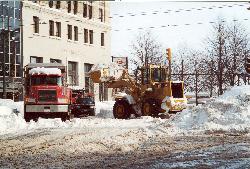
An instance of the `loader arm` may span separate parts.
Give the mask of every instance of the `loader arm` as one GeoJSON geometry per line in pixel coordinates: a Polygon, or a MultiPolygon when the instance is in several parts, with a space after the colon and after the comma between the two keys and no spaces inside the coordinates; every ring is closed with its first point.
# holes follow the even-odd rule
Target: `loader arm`
{"type": "Polygon", "coordinates": [[[118,78],[116,79],[112,78],[108,78],[104,81],[99,80],[102,78],[101,73],[102,72],[97,71],[89,72],[90,77],[93,81],[95,83],[105,83],[105,85],[109,88],[126,88],[126,93],[132,96],[136,102],[139,100],[140,96],[140,87],[136,84],[134,79],[128,74],[127,70],[123,70],[122,75],[118,78]]]}

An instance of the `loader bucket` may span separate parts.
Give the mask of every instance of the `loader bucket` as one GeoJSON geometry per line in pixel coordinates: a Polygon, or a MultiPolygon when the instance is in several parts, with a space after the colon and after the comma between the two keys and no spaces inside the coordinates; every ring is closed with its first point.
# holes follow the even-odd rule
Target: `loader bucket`
{"type": "Polygon", "coordinates": [[[89,75],[93,82],[96,83],[100,83],[101,82],[100,77],[101,79],[101,71],[99,70],[95,71],[93,71],[89,72],[89,75]]]}

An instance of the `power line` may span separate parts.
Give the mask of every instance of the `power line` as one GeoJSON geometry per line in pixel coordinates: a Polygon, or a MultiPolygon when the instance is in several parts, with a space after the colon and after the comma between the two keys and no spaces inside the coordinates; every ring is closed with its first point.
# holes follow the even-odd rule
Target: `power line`
{"type": "MultiPolygon", "coordinates": [[[[211,21],[207,22],[198,22],[194,24],[189,23],[185,23],[180,25],[181,24],[177,25],[179,24],[172,24],[157,26],[141,27],[136,28],[132,29],[134,28],[128,28],[123,30],[117,29],[112,30],[116,32],[121,31],[125,31],[140,30],[155,29],[159,29],[168,27],[172,27],[187,26],[199,25],[208,24],[213,24],[217,22],[214,21],[211,21]]],[[[250,20],[250,19],[246,18],[240,20],[236,19],[231,20],[234,22],[239,21],[243,21],[241,20],[245,21],[250,20]]],[[[227,22],[224,20],[220,21],[223,22],[227,22]]]]}
{"type": "Polygon", "coordinates": [[[122,18],[127,17],[144,16],[148,15],[165,14],[173,13],[186,12],[200,11],[205,10],[210,10],[220,8],[218,9],[227,8],[231,8],[235,6],[249,6],[249,4],[239,4],[235,3],[237,4],[233,4],[227,5],[229,4],[217,5],[217,6],[215,5],[207,7],[203,6],[203,7],[198,8],[178,9],[177,10],[167,9],[163,11],[153,10],[155,11],[150,11],[144,12],[146,11],[140,11],[140,12],[136,14],[137,13],[133,13],[129,12],[125,14],[127,15],[121,15],[116,13],[109,17],[110,18],[115,18],[113,17],[122,18]]]}

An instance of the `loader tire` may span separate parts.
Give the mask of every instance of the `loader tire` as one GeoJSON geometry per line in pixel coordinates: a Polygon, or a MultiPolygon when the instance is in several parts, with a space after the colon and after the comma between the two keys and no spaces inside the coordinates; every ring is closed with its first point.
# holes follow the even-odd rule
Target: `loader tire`
{"type": "Polygon", "coordinates": [[[114,118],[121,119],[128,119],[130,116],[131,112],[131,108],[128,102],[124,100],[120,100],[116,101],[113,107],[113,112],[114,118]]]}
{"type": "Polygon", "coordinates": [[[153,115],[152,108],[152,103],[149,101],[145,101],[142,105],[142,115],[145,116],[152,116],[153,115]]]}

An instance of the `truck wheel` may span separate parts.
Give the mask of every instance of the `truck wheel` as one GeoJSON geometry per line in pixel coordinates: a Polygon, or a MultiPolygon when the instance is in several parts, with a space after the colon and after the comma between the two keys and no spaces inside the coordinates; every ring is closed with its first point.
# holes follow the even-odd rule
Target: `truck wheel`
{"type": "Polygon", "coordinates": [[[33,121],[35,122],[38,122],[39,117],[33,117],[33,121]]]}
{"type": "Polygon", "coordinates": [[[128,119],[130,116],[130,108],[131,108],[128,103],[127,101],[123,100],[119,100],[115,102],[113,109],[113,114],[115,118],[120,119],[128,119]]]}
{"type": "Polygon", "coordinates": [[[89,115],[90,116],[95,116],[95,110],[94,110],[90,112],[89,115]]]}
{"type": "Polygon", "coordinates": [[[25,120],[26,122],[30,122],[31,119],[26,117],[25,120]]]}
{"type": "Polygon", "coordinates": [[[61,121],[64,122],[67,120],[67,116],[63,116],[62,118],[61,116],[61,121]]]}
{"type": "Polygon", "coordinates": [[[29,114],[25,112],[24,113],[24,118],[26,122],[30,122],[31,118],[29,114]]]}
{"type": "Polygon", "coordinates": [[[145,116],[152,116],[153,112],[152,114],[152,104],[148,101],[147,101],[143,103],[142,106],[142,115],[145,116]]]}

